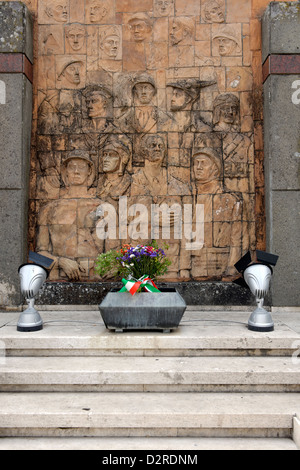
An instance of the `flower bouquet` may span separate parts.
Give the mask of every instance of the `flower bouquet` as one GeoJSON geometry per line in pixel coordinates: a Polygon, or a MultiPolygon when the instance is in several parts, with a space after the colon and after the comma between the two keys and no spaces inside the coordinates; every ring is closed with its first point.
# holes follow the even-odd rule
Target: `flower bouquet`
{"type": "MultiPolygon", "coordinates": [[[[124,286],[121,292],[128,290],[132,295],[143,290],[150,292],[157,292],[158,290],[154,283],[156,279],[166,274],[171,263],[167,257],[164,250],[158,247],[157,241],[153,241],[150,245],[138,245],[134,247],[130,245],[124,245],[120,251],[112,250],[106,253],[99,255],[95,264],[95,271],[100,277],[104,277],[109,273],[111,277],[122,278],[124,286]]],[[[166,244],[163,249],[169,249],[166,244]]]]}
{"type": "Polygon", "coordinates": [[[157,242],[153,241],[150,245],[138,245],[134,247],[130,245],[124,245],[120,251],[112,251],[99,255],[96,261],[96,272],[102,277],[108,275],[122,279],[123,286],[121,290],[113,290],[109,292],[99,307],[102,318],[107,329],[119,332],[126,330],[160,330],[167,333],[178,327],[186,308],[186,303],[175,288],[164,288],[158,289],[154,281],[167,273],[171,262],[167,257],[164,250],[158,247],[157,242]],[[154,295],[147,294],[147,292],[154,293],[154,295]]]}

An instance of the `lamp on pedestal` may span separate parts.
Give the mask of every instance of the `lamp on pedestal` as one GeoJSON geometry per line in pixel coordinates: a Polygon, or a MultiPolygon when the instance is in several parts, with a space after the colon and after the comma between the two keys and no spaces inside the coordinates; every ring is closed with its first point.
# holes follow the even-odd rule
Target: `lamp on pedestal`
{"type": "Polygon", "coordinates": [[[252,331],[265,332],[274,331],[274,323],[270,312],[267,311],[263,306],[265,298],[269,292],[271,279],[273,274],[273,270],[271,266],[276,266],[278,260],[278,256],[257,250],[256,253],[256,261],[252,262],[250,251],[234,266],[241,273],[243,277],[236,280],[235,283],[248,287],[256,298],[257,308],[252,313],[248,321],[248,329],[252,331]]]}
{"type": "Polygon", "coordinates": [[[20,266],[18,272],[19,272],[21,292],[23,296],[26,300],[29,306],[24,312],[22,312],[19,318],[17,326],[17,331],[24,332],[31,332],[43,329],[43,322],[39,312],[34,308],[35,298],[48,276],[54,261],[41,255],[31,252],[29,254],[29,262],[20,266]]]}

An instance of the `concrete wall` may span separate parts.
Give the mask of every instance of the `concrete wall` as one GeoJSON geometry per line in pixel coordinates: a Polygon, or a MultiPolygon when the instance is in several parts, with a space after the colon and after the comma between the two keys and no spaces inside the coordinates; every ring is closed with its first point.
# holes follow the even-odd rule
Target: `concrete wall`
{"type": "Polygon", "coordinates": [[[300,4],[288,2],[272,2],[267,9],[263,19],[263,36],[264,110],[265,148],[265,169],[267,216],[267,250],[280,256],[278,264],[275,270],[272,296],[274,306],[300,306],[299,274],[300,254],[300,81],[300,64],[299,57],[300,47],[299,43],[300,27],[300,4]]]}
{"type": "Polygon", "coordinates": [[[25,5],[19,2],[0,2],[1,31],[0,36],[0,178],[0,306],[17,305],[21,302],[18,273],[18,266],[27,260],[28,195],[29,189],[30,148],[32,109],[32,96],[31,71],[33,58],[32,45],[32,18],[25,5]]]}

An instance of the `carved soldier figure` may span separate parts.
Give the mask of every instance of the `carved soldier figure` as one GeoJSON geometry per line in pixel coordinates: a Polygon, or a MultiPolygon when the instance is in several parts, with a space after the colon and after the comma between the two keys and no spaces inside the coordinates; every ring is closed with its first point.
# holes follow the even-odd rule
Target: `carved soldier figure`
{"type": "Polygon", "coordinates": [[[143,13],[138,13],[140,14],[135,14],[128,22],[131,32],[131,38],[134,42],[138,42],[139,43],[149,39],[150,35],[152,31],[152,23],[149,16],[147,14],[143,13]]]}
{"type": "Polygon", "coordinates": [[[65,189],[61,195],[61,199],[48,203],[41,209],[38,220],[39,230],[37,244],[37,251],[41,254],[48,255],[55,260],[55,265],[49,279],[58,279],[64,276],[71,280],[79,281],[83,277],[92,277],[94,261],[98,253],[102,251],[103,242],[95,237],[95,219],[94,214],[100,202],[94,197],[95,193],[90,188],[95,178],[95,168],[88,155],[81,151],[73,151],[63,163],[62,172],[62,179],[65,185],[65,189]]]}
{"type": "Polygon", "coordinates": [[[120,249],[125,240],[119,241],[119,225],[120,221],[119,206],[119,200],[121,196],[128,195],[131,182],[131,178],[127,170],[131,165],[132,150],[130,140],[124,135],[111,135],[106,142],[103,151],[101,163],[102,175],[100,173],[97,191],[97,196],[101,199],[101,203],[107,203],[114,207],[116,216],[114,221],[116,232],[116,239],[107,238],[105,241],[105,250],[108,251],[112,249],[120,249]]]}
{"type": "Polygon", "coordinates": [[[216,97],[213,104],[213,120],[214,130],[222,133],[223,141],[224,175],[231,179],[230,184],[232,189],[238,190],[239,180],[234,181],[234,178],[248,178],[249,163],[253,160],[253,147],[250,139],[247,135],[240,133],[240,102],[238,97],[230,93],[225,93],[216,97]]]}
{"type": "Polygon", "coordinates": [[[83,69],[84,63],[80,60],[72,60],[65,64],[60,72],[57,77],[57,81],[60,82],[60,88],[70,88],[70,86],[73,88],[78,88],[82,86],[83,82],[83,69]]]}
{"type": "Polygon", "coordinates": [[[220,5],[217,1],[212,1],[208,0],[205,4],[204,9],[204,18],[206,22],[217,23],[224,23],[225,19],[224,14],[220,5]]]}
{"type": "Polygon", "coordinates": [[[167,170],[162,166],[166,156],[166,145],[162,136],[150,134],[143,139],[143,149],[145,165],[144,168],[139,169],[133,176],[131,191],[131,195],[149,195],[153,196],[158,195],[167,195],[167,170]]]}
{"type": "Polygon", "coordinates": [[[171,27],[170,36],[170,41],[172,46],[181,45],[181,46],[186,45],[192,45],[194,41],[195,24],[192,18],[186,17],[182,17],[180,18],[175,18],[172,23],[171,27]]]}
{"type": "Polygon", "coordinates": [[[193,159],[194,197],[194,204],[203,204],[204,208],[204,247],[200,250],[192,251],[192,277],[197,280],[210,276],[215,276],[219,278],[234,274],[234,265],[241,255],[243,248],[242,244],[243,234],[242,216],[243,212],[243,205],[241,197],[237,195],[224,192],[222,185],[222,163],[218,154],[212,149],[204,148],[194,152],[193,159]]]}
{"type": "Polygon", "coordinates": [[[236,35],[235,31],[229,27],[224,27],[213,35],[213,42],[220,56],[236,56],[241,54],[241,46],[240,39],[236,35]]]}
{"type": "Polygon", "coordinates": [[[45,12],[48,17],[59,23],[65,23],[68,21],[69,15],[69,11],[68,2],[65,0],[57,0],[53,1],[51,0],[45,9],[45,12]]]}
{"type": "Polygon", "coordinates": [[[124,132],[145,134],[150,133],[155,133],[159,130],[161,130],[170,123],[171,117],[159,109],[155,104],[154,99],[157,93],[157,88],[154,80],[150,75],[143,73],[134,78],[132,86],[133,108],[129,109],[124,115],[120,117],[118,124],[120,128],[124,132]]]}
{"type": "Polygon", "coordinates": [[[155,16],[164,17],[174,15],[174,0],[155,0],[154,5],[154,14],[155,16]]]}
{"type": "Polygon", "coordinates": [[[100,35],[100,44],[101,58],[107,60],[116,60],[119,58],[121,47],[121,37],[120,30],[115,26],[104,29],[100,35]]]}
{"type": "Polygon", "coordinates": [[[170,110],[174,113],[177,125],[177,129],[182,132],[186,132],[188,130],[192,130],[200,132],[208,132],[212,129],[200,118],[199,113],[193,113],[193,106],[200,97],[200,93],[202,88],[215,84],[215,81],[202,81],[195,79],[188,79],[186,80],[181,80],[168,84],[167,87],[172,88],[172,93],[170,97],[170,110]]]}
{"type": "Polygon", "coordinates": [[[125,136],[115,135],[111,135],[105,143],[101,163],[103,174],[100,175],[98,185],[97,193],[98,197],[107,199],[108,198],[118,199],[118,198],[126,193],[131,183],[131,179],[129,175],[126,171],[127,166],[129,165],[132,153],[130,140],[125,136]]]}
{"type": "Polygon", "coordinates": [[[240,130],[240,103],[238,97],[230,93],[225,93],[217,96],[213,104],[213,123],[215,131],[219,131],[232,132],[240,130]]]}
{"type": "Polygon", "coordinates": [[[108,10],[106,6],[105,2],[97,0],[90,0],[87,5],[88,14],[90,23],[94,24],[102,22],[107,15],[108,14],[108,10]]]}
{"type": "Polygon", "coordinates": [[[69,46],[69,52],[82,53],[84,50],[85,43],[86,39],[86,30],[84,25],[78,24],[73,24],[69,26],[66,26],[65,31],[65,35],[67,42],[69,46]]]}
{"type": "Polygon", "coordinates": [[[85,126],[86,130],[97,131],[102,132],[100,131],[106,132],[109,121],[109,117],[111,120],[112,114],[112,95],[109,90],[105,87],[101,85],[91,85],[86,87],[83,93],[86,101],[86,105],[88,121],[87,121],[85,126]]]}

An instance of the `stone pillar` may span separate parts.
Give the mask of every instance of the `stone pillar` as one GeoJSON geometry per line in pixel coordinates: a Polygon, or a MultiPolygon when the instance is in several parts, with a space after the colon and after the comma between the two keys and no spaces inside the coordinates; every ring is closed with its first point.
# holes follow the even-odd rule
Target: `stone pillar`
{"type": "Polygon", "coordinates": [[[263,56],[265,152],[266,207],[267,219],[267,250],[280,256],[279,261],[275,269],[272,297],[274,306],[300,306],[299,272],[300,262],[300,90],[300,48],[299,44],[300,30],[300,2],[271,2],[263,18],[263,56]]]}
{"type": "Polygon", "coordinates": [[[32,111],[32,73],[33,53],[32,36],[33,24],[31,16],[26,6],[20,2],[0,2],[0,16],[1,20],[0,41],[0,179],[0,307],[18,305],[21,301],[18,272],[18,266],[27,260],[27,213],[29,185],[30,150],[32,111]]]}

